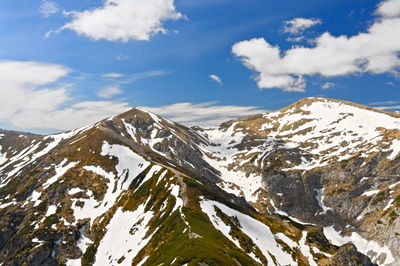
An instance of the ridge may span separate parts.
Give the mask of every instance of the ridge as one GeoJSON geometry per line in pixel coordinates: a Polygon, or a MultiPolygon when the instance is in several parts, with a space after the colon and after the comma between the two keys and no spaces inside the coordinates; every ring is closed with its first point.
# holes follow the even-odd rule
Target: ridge
{"type": "Polygon", "coordinates": [[[140,108],[135,108],[85,127],[58,134],[39,136],[20,135],[10,132],[0,138],[0,226],[0,259],[7,265],[36,264],[97,265],[104,263],[111,265],[199,264],[218,265],[224,264],[263,265],[267,264],[317,265],[334,261],[345,261],[352,256],[360,261],[388,265],[400,259],[400,252],[397,248],[400,219],[400,119],[338,100],[313,98],[302,100],[280,110],[226,122],[215,128],[190,128],[173,122],[140,108]],[[342,245],[350,240],[354,245],[342,245]]]}

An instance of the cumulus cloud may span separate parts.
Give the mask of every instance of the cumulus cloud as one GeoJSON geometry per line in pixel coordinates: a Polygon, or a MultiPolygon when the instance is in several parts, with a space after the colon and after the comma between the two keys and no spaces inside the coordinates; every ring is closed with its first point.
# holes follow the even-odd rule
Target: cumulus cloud
{"type": "Polygon", "coordinates": [[[218,102],[208,102],[196,104],[188,102],[183,102],[163,106],[153,107],[143,107],[143,108],[160,115],[168,118],[176,122],[189,126],[197,125],[202,126],[211,126],[218,125],[229,120],[240,117],[261,113],[267,111],[255,106],[218,105],[218,102]]]}
{"type": "MultiPolygon", "coordinates": [[[[69,91],[68,85],[63,85],[62,80],[67,77],[71,70],[62,65],[37,62],[21,61],[0,61],[0,82],[1,86],[0,91],[0,122],[8,124],[20,129],[35,129],[41,131],[68,130],[90,124],[105,118],[125,111],[130,108],[129,103],[116,101],[76,101],[69,91]]],[[[264,112],[266,111],[255,106],[217,105],[216,101],[198,104],[188,103],[179,103],[155,107],[143,107],[151,111],[186,125],[215,125],[234,118],[264,112]]],[[[133,74],[129,77],[130,81],[165,74],[165,71],[156,70],[133,74]]],[[[108,98],[120,92],[119,87],[105,87],[99,94],[100,97],[108,98]]]]}
{"type": "Polygon", "coordinates": [[[326,77],[333,77],[366,72],[374,74],[391,73],[396,73],[400,65],[400,1],[394,0],[382,1],[376,10],[377,18],[366,31],[353,36],[333,36],[327,31],[315,39],[312,47],[296,46],[286,51],[282,51],[278,46],[273,46],[263,38],[257,38],[236,43],[232,48],[232,52],[241,59],[245,66],[257,72],[256,80],[259,88],[279,88],[285,91],[304,91],[306,86],[305,76],[320,75],[326,77]]]}
{"type": "Polygon", "coordinates": [[[336,83],[330,82],[325,82],[321,87],[322,90],[326,90],[336,85],[334,84],[336,83]]]}
{"type": "Polygon", "coordinates": [[[284,22],[283,31],[292,34],[298,34],[311,27],[322,23],[323,22],[319,19],[318,19],[297,18],[284,22]]]}
{"type": "Polygon", "coordinates": [[[223,83],[220,77],[214,74],[210,74],[212,75],[209,75],[209,78],[217,83],[217,84],[222,85],[223,85],[223,83]]]}
{"type": "Polygon", "coordinates": [[[42,0],[38,10],[43,16],[48,17],[59,12],[60,11],[57,4],[53,1],[47,0],[42,0]]]}
{"type": "Polygon", "coordinates": [[[168,32],[163,26],[164,22],[170,20],[176,20],[184,18],[182,14],[176,11],[174,4],[174,0],[106,0],[101,7],[83,11],[76,11],[66,12],[66,14],[72,16],[72,20],[68,23],[58,30],[50,31],[48,35],[53,32],[58,32],[65,29],[73,30],[80,35],[84,35],[94,40],[104,39],[110,41],[119,41],[126,42],[130,40],[149,40],[152,35],[159,34],[164,34],[168,32]]]}
{"type": "Polygon", "coordinates": [[[376,12],[379,15],[389,18],[394,17],[398,17],[400,13],[400,5],[398,0],[385,0],[387,1],[382,1],[379,5],[376,12]]]}
{"type": "Polygon", "coordinates": [[[36,62],[22,61],[0,61],[0,84],[2,84],[0,91],[0,104],[1,108],[0,117],[0,122],[7,123],[21,129],[58,130],[64,130],[71,129],[95,122],[105,117],[113,115],[129,109],[128,103],[108,101],[92,101],[72,103],[73,99],[68,90],[68,85],[61,85],[56,83],[69,74],[71,70],[61,65],[36,62]]]}

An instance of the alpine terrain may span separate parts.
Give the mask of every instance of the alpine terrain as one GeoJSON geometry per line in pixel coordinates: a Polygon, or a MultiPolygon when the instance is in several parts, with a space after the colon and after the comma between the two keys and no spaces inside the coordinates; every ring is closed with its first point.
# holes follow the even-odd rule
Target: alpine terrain
{"type": "Polygon", "coordinates": [[[7,265],[400,265],[400,114],[380,111],[354,103],[324,98],[306,98],[280,110],[229,121],[213,128],[185,127],[140,108],[134,108],[124,113],[82,128],[58,134],[43,136],[4,130],[0,131],[0,265],[7,265]]]}

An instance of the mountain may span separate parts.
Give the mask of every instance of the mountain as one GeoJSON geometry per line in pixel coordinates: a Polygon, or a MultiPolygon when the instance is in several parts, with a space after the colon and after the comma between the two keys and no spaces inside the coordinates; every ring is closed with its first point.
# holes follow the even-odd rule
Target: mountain
{"type": "Polygon", "coordinates": [[[54,135],[40,136],[4,130],[0,131],[0,255],[2,265],[263,265],[400,265],[400,114],[384,112],[353,103],[325,98],[306,98],[280,110],[229,121],[213,128],[185,127],[140,108],[134,108],[124,113],[82,128],[54,135]]]}

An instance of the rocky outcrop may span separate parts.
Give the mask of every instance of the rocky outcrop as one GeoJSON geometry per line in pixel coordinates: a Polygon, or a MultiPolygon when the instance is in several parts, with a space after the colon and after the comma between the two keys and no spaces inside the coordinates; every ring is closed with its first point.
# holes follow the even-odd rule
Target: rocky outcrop
{"type": "Polygon", "coordinates": [[[365,255],[357,251],[356,247],[352,244],[349,243],[342,246],[339,249],[332,257],[321,262],[321,265],[328,266],[377,266],[377,264],[373,264],[369,258],[365,255]]]}
{"type": "MultiPolygon", "coordinates": [[[[118,263],[137,264],[149,256],[148,265],[194,262],[213,265],[213,261],[255,265],[280,259],[284,260],[285,254],[277,258],[262,253],[258,237],[250,238],[251,230],[246,232],[246,224],[238,221],[254,221],[253,225],[267,226],[274,235],[270,240],[277,241],[276,245],[299,264],[309,265],[311,260],[321,265],[365,265],[384,264],[392,259],[400,261],[400,159],[396,151],[396,141],[400,141],[400,116],[375,110],[351,103],[319,98],[301,101],[281,110],[226,122],[218,127],[206,129],[185,127],[138,108],[80,129],[55,135],[39,136],[9,131],[0,131],[0,257],[7,265],[55,265],[71,260],[79,260],[87,266],[93,263],[114,220],[141,211],[127,234],[148,229],[136,243],[147,243],[128,262],[129,251],[115,259],[111,253],[103,262],[109,264],[118,263]],[[328,241],[327,228],[332,228],[336,238],[371,241],[371,245],[386,251],[377,254],[376,250],[363,250],[363,255],[351,243],[338,248],[328,241]],[[207,200],[226,206],[221,208],[202,209],[200,203],[207,200]],[[148,219],[146,215],[154,215],[155,219],[148,219]],[[181,257],[173,250],[179,250],[181,257]]],[[[355,242],[357,248],[365,246],[355,242]]]]}

